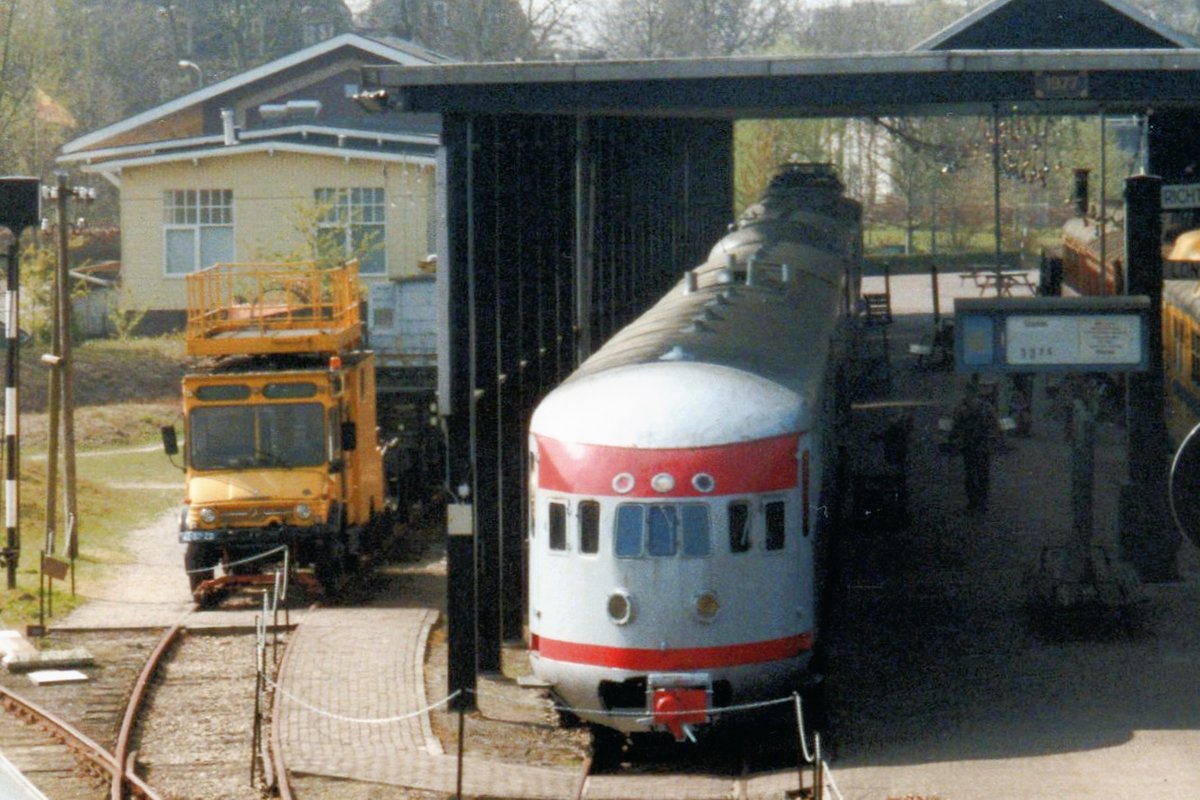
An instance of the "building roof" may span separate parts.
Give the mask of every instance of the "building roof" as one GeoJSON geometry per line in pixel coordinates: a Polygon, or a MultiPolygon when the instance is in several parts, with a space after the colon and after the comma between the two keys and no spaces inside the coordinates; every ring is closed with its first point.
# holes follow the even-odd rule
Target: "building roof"
{"type": "Polygon", "coordinates": [[[1189,37],[1164,25],[1122,0],[992,0],[915,46],[912,50],[1017,49],[1112,49],[1193,48],[1197,45],[1189,37]]]}
{"type": "Polygon", "coordinates": [[[434,118],[413,115],[381,127],[379,119],[360,111],[351,99],[332,85],[346,64],[385,63],[400,67],[437,65],[448,61],[447,57],[395,38],[380,39],[348,32],[197,90],[67,142],[62,149],[61,162],[105,163],[107,170],[131,165],[143,159],[192,156],[222,148],[225,142],[220,113],[221,108],[236,108],[239,140],[288,140],[309,150],[323,148],[344,154],[347,142],[356,142],[356,150],[430,155],[437,142],[438,125],[434,118]],[[317,87],[320,81],[326,81],[324,101],[281,102],[317,87]],[[262,109],[275,105],[281,116],[269,118],[262,109]],[[309,112],[299,117],[287,113],[294,109],[309,112]]]}

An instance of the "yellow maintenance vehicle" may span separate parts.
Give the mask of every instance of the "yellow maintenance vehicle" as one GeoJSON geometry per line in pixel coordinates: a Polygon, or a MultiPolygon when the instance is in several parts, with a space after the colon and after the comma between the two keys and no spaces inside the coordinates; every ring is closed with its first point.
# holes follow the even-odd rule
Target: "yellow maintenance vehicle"
{"type": "MultiPolygon", "coordinates": [[[[186,486],[179,537],[186,544],[185,567],[198,598],[232,583],[250,582],[286,557],[289,569],[310,567],[319,585],[328,591],[391,533],[394,507],[386,494],[383,453],[378,443],[374,354],[364,349],[357,261],[331,269],[320,269],[313,262],[220,264],[187,276],[186,352],[196,363],[182,381],[186,486]],[[214,578],[218,565],[225,575],[214,578]]],[[[162,430],[168,456],[181,451],[174,427],[162,430]]]]}

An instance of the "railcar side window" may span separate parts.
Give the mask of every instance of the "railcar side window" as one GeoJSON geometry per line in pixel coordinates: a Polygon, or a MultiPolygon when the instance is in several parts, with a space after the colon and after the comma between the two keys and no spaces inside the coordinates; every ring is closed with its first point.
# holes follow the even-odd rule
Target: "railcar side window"
{"type": "Polygon", "coordinates": [[[729,503],[728,510],[728,523],[730,550],[734,553],[741,553],[749,551],[751,544],[749,503],[742,501],[729,503]]]}
{"type": "Polygon", "coordinates": [[[773,501],[765,504],[766,539],[766,550],[779,550],[784,548],[785,540],[785,504],[781,501],[773,501]]]}
{"type": "Polygon", "coordinates": [[[567,539],[566,528],[566,507],[563,503],[551,502],[549,506],[549,546],[551,550],[565,551],[567,539]]]}
{"type": "Polygon", "coordinates": [[[644,515],[642,506],[636,505],[622,505],[617,510],[615,533],[615,552],[618,557],[636,557],[641,555],[642,547],[643,523],[644,515]]]}
{"type": "Polygon", "coordinates": [[[711,542],[708,509],[705,505],[690,504],[681,507],[682,535],[682,551],[684,556],[691,557],[704,557],[709,555],[711,550],[711,542]]]}
{"type": "Polygon", "coordinates": [[[600,505],[595,501],[580,501],[579,506],[580,546],[580,552],[586,554],[597,554],[599,547],[600,505]]]}

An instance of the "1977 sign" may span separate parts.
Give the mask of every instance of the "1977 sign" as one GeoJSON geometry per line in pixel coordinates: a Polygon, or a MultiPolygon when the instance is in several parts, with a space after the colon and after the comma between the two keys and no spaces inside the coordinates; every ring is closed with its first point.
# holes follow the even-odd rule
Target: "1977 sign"
{"type": "Polygon", "coordinates": [[[1088,72],[1079,72],[1039,72],[1035,74],[1035,96],[1040,99],[1086,99],[1088,95],[1088,72]]]}

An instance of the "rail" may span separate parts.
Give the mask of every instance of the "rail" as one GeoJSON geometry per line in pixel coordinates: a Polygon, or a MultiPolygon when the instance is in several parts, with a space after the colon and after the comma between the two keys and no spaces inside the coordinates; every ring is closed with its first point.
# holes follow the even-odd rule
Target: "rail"
{"type": "Polygon", "coordinates": [[[187,305],[186,347],[188,355],[205,356],[275,354],[282,353],[338,353],[358,346],[362,340],[361,297],[357,260],[331,269],[319,268],[314,261],[276,263],[261,262],[216,264],[186,277],[187,305]]]}
{"type": "Polygon", "coordinates": [[[126,781],[141,781],[134,773],[133,762],[129,749],[134,727],[146,692],[162,661],[163,657],[186,630],[182,624],[177,623],[170,628],[151,654],[139,675],[127,705],[118,736],[113,759],[120,769],[114,773],[112,783],[112,797],[118,800],[123,797],[123,786],[126,781]]]}
{"type": "Polygon", "coordinates": [[[129,796],[143,800],[161,800],[161,796],[139,778],[126,770],[113,754],[63,719],[17,694],[7,687],[0,687],[0,704],[26,721],[42,725],[52,736],[85,759],[92,765],[113,777],[113,798],[124,797],[123,789],[128,788],[129,796]]]}

